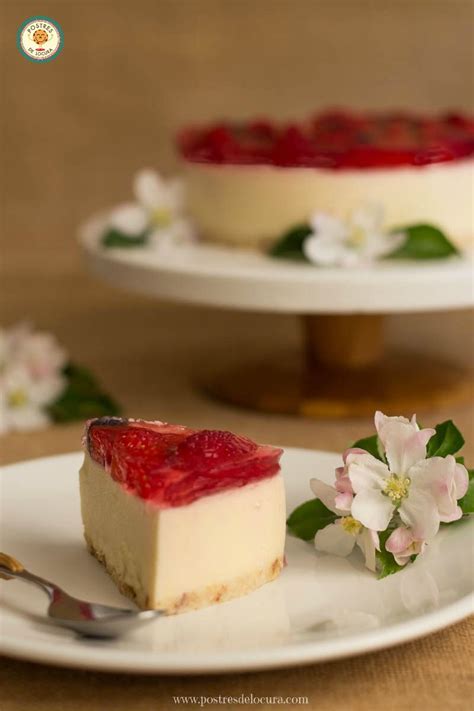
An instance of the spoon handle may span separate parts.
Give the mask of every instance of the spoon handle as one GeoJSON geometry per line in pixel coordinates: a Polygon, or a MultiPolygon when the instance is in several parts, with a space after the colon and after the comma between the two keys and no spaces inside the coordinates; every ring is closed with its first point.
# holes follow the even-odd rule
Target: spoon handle
{"type": "Polygon", "coordinates": [[[53,583],[45,579],[31,573],[25,569],[21,562],[6,553],[0,552],[0,578],[7,580],[14,578],[19,578],[31,583],[38,585],[48,596],[52,601],[56,593],[63,593],[62,589],[57,586],[53,583]]]}
{"type": "MultiPolygon", "coordinates": [[[[0,567],[5,568],[13,573],[22,572],[24,569],[22,564],[18,560],[7,554],[0,552],[0,567]]],[[[12,576],[1,574],[1,578],[9,580],[12,576]]]]}

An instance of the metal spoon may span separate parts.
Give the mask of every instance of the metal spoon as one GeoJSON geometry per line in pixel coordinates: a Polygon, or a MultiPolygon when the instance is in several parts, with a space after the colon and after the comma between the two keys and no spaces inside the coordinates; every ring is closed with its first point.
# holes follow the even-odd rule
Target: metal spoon
{"type": "Polygon", "coordinates": [[[131,629],[165,614],[162,610],[152,610],[138,611],[114,607],[85,601],[72,597],[55,584],[26,570],[18,560],[0,551],[0,578],[7,580],[18,578],[37,585],[47,594],[50,602],[47,612],[48,616],[57,624],[73,630],[83,636],[101,638],[112,638],[120,636],[126,633],[131,629]]]}

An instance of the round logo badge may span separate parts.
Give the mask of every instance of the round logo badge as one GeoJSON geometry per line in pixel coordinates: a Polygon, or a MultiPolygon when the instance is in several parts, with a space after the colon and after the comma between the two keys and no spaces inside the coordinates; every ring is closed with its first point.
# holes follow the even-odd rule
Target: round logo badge
{"type": "Polygon", "coordinates": [[[30,61],[42,63],[50,61],[58,56],[62,50],[64,42],[62,29],[58,23],[45,16],[36,16],[29,18],[23,22],[18,31],[17,36],[17,45],[20,52],[30,61]]]}

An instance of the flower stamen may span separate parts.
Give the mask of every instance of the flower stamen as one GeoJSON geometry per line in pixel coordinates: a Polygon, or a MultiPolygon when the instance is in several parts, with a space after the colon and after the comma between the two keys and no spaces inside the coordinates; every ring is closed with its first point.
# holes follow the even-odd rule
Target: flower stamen
{"type": "Polygon", "coordinates": [[[166,208],[159,208],[152,211],[151,216],[151,222],[158,227],[165,227],[170,225],[172,221],[172,215],[170,210],[166,208]]]}
{"type": "Polygon", "coordinates": [[[349,515],[341,518],[341,525],[344,530],[351,535],[356,536],[362,531],[363,525],[356,519],[349,515]]]}
{"type": "Polygon", "coordinates": [[[401,502],[408,494],[411,481],[409,477],[399,476],[393,473],[386,481],[384,486],[383,493],[388,496],[394,505],[399,505],[401,502]]]}
{"type": "Polygon", "coordinates": [[[22,407],[28,403],[28,397],[24,389],[19,388],[12,391],[8,394],[8,405],[13,408],[18,407],[22,407]]]}
{"type": "Polygon", "coordinates": [[[363,229],[359,227],[354,227],[350,235],[348,242],[350,246],[356,249],[361,248],[366,242],[366,235],[363,229]]]}

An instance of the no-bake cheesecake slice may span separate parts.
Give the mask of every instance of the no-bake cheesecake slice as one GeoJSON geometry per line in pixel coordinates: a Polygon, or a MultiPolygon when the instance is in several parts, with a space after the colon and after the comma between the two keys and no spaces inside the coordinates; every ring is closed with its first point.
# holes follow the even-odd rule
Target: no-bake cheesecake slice
{"type": "Polygon", "coordinates": [[[258,445],[246,438],[222,431],[196,430],[164,423],[106,418],[101,418],[88,422],[84,439],[85,457],[80,473],[81,508],[86,542],[91,553],[102,562],[122,592],[133,599],[140,608],[164,609],[169,613],[181,612],[244,595],[278,576],[283,564],[285,532],[285,496],[279,461],[282,451],[274,447],[258,445]]]}

